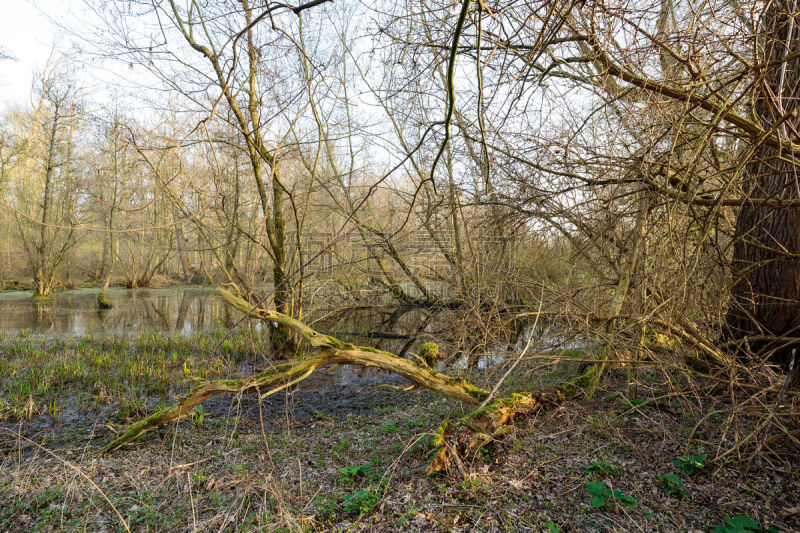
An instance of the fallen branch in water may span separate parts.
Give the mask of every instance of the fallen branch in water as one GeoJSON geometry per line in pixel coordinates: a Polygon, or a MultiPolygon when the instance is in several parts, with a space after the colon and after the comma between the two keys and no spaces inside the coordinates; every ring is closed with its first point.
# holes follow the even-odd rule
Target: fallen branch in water
{"type": "Polygon", "coordinates": [[[300,335],[311,345],[320,349],[316,353],[281,364],[247,378],[239,379],[225,379],[201,382],[185,397],[176,404],[158,411],[146,418],[131,425],[116,439],[105,447],[103,451],[111,451],[129,443],[139,436],[162,425],[184,418],[201,402],[215,395],[258,393],[267,396],[306,379],[318,368],[335,364],[350,364],[390,371],[405,377],[420,386],[447,396],[476,405],[488,397],[488,392],[473,385],[461,378],[450,377],[431,368],[421,360],[415,362],[381,350],[345,343],[334,337],[319,333],[300,321],[273,310],[254,308],[245,300],[224,289],[218,289],[219,294],[231,305],[250,316],[266,321],[277,322],[291,329],[300,335]]]}
{"type": "Polygon", "coordinates": [[[378,368],[396,373],[427,389],[480,407],[455,423],[443,422],[439,429],[435,443],[440,448],[426,472],[448,471],[452,474],[466,475],[464,461],[474,456],[479,450],[510,430],[515,419],[533,414],[560,404],[568,397],[576,395],[587,380],[591,378],[591,371],[547,392],[514,394],[492,401],[489,392],[473,385],[462,378],[450,377],[431,368],[421,356],[412,361],[381,350],[346,343],[334,337],[317,332],[306,324],[276,311],[252,307],[246,300],[224,289],[217,290],[226,302],[249,316],[262,320],[277,322],[293,330],[319,351],[275,366],[248,378],[203,381],[179,402],[129,426],[119,437],[105,447],[103,451],[111,451],[127,444],[145,433],[162,425],[185,418],[202,401],[216,395],[257,393],[263,397],[268,396],[304,380],[320,367],[337,364],[347,364],[378,368]]]}

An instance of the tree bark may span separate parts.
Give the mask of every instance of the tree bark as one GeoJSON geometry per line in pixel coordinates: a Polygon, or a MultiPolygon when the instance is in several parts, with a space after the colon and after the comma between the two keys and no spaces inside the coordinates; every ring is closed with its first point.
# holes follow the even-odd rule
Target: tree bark
{"type": "MultiPolygon", "coordinates": [[[[738,214],[732,266],[733,286],[726,321],[731,337],[741,342],[736,344],[764,357],[771,355],[772,360],[787,368],[796,344],[782,342],[778,339],[771,341],[744,342],[751,336],[783,336],[792,334],[800,325],[800,208],[794,206],[777,209],[756,201],[743,203],[738,214]]],[[[783,61],[787,54],[800,50],[800,24],[792,19],[797,10],[796,0],[781,0],[768,3],[763,16],[763,51],[772,64],[758,86],[755,103],[756,118],[765,130],[775,130],[785,142],[797,142],[800,119],[795,112],[800,91],[800,60],[783,61]]],[[[771,200],[800,199],[800,185],[794,155],[762,142],[752,148],[752,156],[745,168],[745,197],[771,200]]]]}

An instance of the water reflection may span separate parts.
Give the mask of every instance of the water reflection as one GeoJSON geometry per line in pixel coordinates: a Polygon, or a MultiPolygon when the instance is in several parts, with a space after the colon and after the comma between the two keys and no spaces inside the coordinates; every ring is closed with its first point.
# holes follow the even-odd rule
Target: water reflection
{"type": "MultiPolygon", "coordinates": [[[[29,292],[0,293],[0,331],[12,334],[25,330],[56,336],[79,336],[87,334],[118,335],[133,335],[142,333],[189,334],[221,328],[229,328],[240,321],[242,314],[234,310],[210,287],[179,287],[164,289],[111,289],[105,292],[114,307],[100,311],[96,302],[99,289],[85,289],[58,293],[46,302],[32,302],[29,292]]],[[[464,317],[450,311],[376,305],[371,307],[315,309],[303,318],[319,332],[335,335],[345,341],[372,346],[404,356],[411,350],[416,350],[421,342],[431,339],[440,345],[439,352],[445,363],[482,369],[496,366],[509,356],[522,350],[529,330],[524,324],[517,328],[493,331],[490,339],[480,334],[482,329],[465,327],[464,317]]],[[[540,331],[533,337],[539,340],[533,348],[550,351],[571,343],[559,338],[554,340],[552,332],[540,331]]],[[[260,330],[265,325],[255,321],[249,324],[260,330]]]]}
{"type": "Polygon", "coordinates": [[[89,289],[61,292],[44,302],[30,301],[30,293],[20,292],[0,294],[0,331],[15,332],[30,330],[40,333],[49,333],[57,336],[95,333],[119,335],[152,332],[188,333],[232,326],[233,320],[230,308],[216,293],[212,288],[183,287],[166,289],[110,289],[105,293],[113,305],[113,309],[99,310],[96,301],[98,290],[89,289]]]}

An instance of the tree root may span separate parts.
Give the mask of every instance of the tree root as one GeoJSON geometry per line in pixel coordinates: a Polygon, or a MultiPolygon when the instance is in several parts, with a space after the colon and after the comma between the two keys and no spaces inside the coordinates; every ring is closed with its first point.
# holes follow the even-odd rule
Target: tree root
{"type": "Polygon", "coordinates": [[[258,393],[267,396],[305,379],[318,368],[334,364],[348,364],[377,368],[394,372],[425,388],[465,402],[477,405],[488,396],[488,392],[473,385],[461,378],[454,378],[438,372],[422,362],[414,362],[387,352],[342,342],[334,337],[321,334],[299,321],[276,311],[251,307],[245,300],[223,289],[218,289],[219,293],[229,304],[250,316],[279,323],[293,330],[312,346],[320,349],[316,353],[281,364],[250,377],[242,379],[226,379],[200,382],[190,393],[176,404],[161,410],[131,425],[116,439],[105,447],[102,451],[111,451],[129,443],[139,436],[160,426],[186,417],[196,405],[213,396],[224,394],[258,393]]]}

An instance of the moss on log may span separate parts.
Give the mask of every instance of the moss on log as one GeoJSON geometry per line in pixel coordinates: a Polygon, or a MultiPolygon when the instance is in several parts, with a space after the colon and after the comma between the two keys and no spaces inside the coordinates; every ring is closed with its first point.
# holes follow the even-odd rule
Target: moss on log
{"type": "Polygon", "coordinates": [[[100,309],[110,309],[114,306],[107,297],[103,291],[98,294],[97,299],[97,304],[100,309]]]}
{"type": "Polygon", "coordinates": [[[455,423],[445,420],[438,429],[434,444],[440,448],[426,470],[428,474],[444,471],[464,477],[468,474],[464,463],[477,455],[479,450],[493,442],[499,437],[511,430],[514,421],[518,418],[531,415],[559,404],[566,398],[560,388],[548,393],[514,393],[507,397],[498,399],[486,406],[475,410],[455,423]]]}
{"type": "Polygon", "coordinates": [[[189,414],[193,408],[207,398],[222,394],[258,393],[265,396],[302,381],[320,367],[336,364],[347,364],[378,368],[396,373],[429,390],[472,404],[478,404],[488,397],[488,392],[469,383],[465,379],[448,376],[429,367],[381,350],[345,343],[334,337],[316,332],[304,323],[273,310],[255,308],[243,299],[224,289],[218,289],[219,293],[229,304],[247,314],[263,320],[271,320],[286,326],[297,333],[313,346],[319,348],[317,352],[276,366],[253,376],[242,379],[227,379],[200,382],[189,394],[173,406],[161,410],[131,425],[116,439],[105,447],[103,451],[111,451],[129,443],[139,436],[164,424],[179,420],[189,414]]]}
{"type": "MultiPolygon", "coordinates": [[[[277,322],[296,332],[319,351],[275,366],[251,377],[200,382],[189,394],[173,406],[161,410],[131,425],[116,439],[105,447],[103,451],[111,451],[127,444],[146,432],[189,415],[193,408],[204,400],[215,395],[257,393],[264,397],[300,382],[309,376],[318,368],[330,365],[347,364],[378,368],[396,373],[427,389],[477,406],[489,397],[489,393],[461,378],[448,376],[431,368],[422,355],[415,362],[375,348],[357,346],[317,332],[302,322],[275,311],[253,307],[245,300],[224,289],[217,289],[221,296],[231,305],[249,316],[277,322]]],[[[464,463],[474,457],[480,449],[495,441],[511,429],[515,420],[554,408],[562,403],[566,398],[579,395],[586,387],[594,387],[599,377],[595,366],[591,366],[586,373],[546,392],[514,393],[478,408],[455,423],[444,421],[438,429],[435,443],[440,448],[427,469],[428,474],[443,471],[463,477],[468,474],[464,463]]]]}
{"type": "Polygon", "coordinates": [[[592,365],[583,374],[545,392],[513,393],[509,396],[497,399],[485,406],[481,407],[454,423],[446,420],[439,427],[434,443],[439,449],[426,470],[429,475],[438,472],[446,472],[451,475],[463,478],[469,475],[465,463],[475,458],[479,450],[488,446],[512,429],[515,420],[555,408],[567,399],[584,394],[587,389],[594,389],[599,381],[598,365],[592,365]]]}

